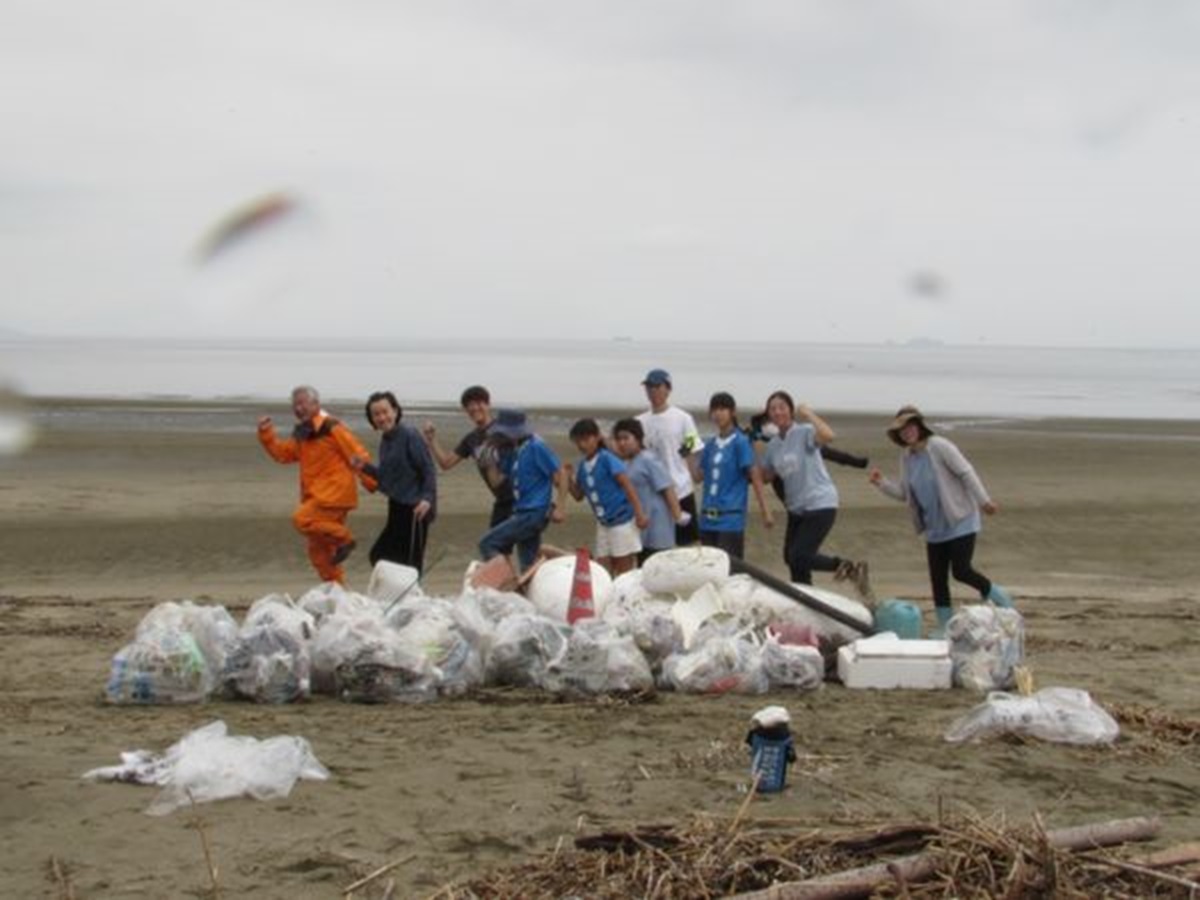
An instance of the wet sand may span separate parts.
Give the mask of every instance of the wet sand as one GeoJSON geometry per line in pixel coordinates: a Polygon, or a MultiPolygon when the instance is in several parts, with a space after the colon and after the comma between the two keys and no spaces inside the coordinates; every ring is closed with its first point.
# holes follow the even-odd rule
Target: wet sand
{"type": "MultiPolygon", "coordinates": [[[[333,897],[357,877],[398,858],[398,896],[427,896],[451,879],[547,850],[583,831],[679,819],[701,811],[730,816],[743,798],[746,758],[741,742],[750,713],[771,701],[791,709],[802,756],[786,794],[756,803],[750,815],[801,820],[813,827],[934,816],[939,806],[1022,819],[1037,810],[1051,827],[1154,811],[1164,815],[1166,841],[1199,838],[1200,751],[1131,727],[1114,748],[1101,750],[1005,741],[954,748],[940,738],[950,723],[981,698],[968,693],[855,693],[832,684],[815,693],[753,697],[660,696],[653,703],[552,703],[524,694],[419,706],[358,707],[324,698],[282,709],[239,703],[140,709],[108,707],[101,698],[110,658],[153,604],[168,599],[212,599],[239,612],[267,592],[303,593],[314,581],[288,517],[296,496],[296,470],[269,462],[253,438],[256,408],[231,405],[61,403],[40,403],[41,441],[24,457],[0,460],[0,741],[0,881],[7,896],[60,896],[49,865],[54,856],[80,897],[195,897],[209,878],[191,813],[146,817],[152,789],[83,783],[78,775],[136,747],[163,750],[187,731],[219,717],[237,734],[305,736],[333,774],[329,783],[302,782],[284,802],[232,800],[199,808],[226,896],[333,897]]],[[[1200,422],[1042,421],[957,423],[950,435],[972,458],[1002,509],[985,523],[976,564],[1013,592],[1027,618],[1028,661],[1039,684],[1081,687],[1106,704],[1138,704],[1183,717],[1199,718],[1200,487],[1193,472],[1200,447],[1200,422]]],[[[873,491],[860,470],[830,467],[842,493],[842,511],[827,548],[870,560],[877,593],[929,602],[922,549],[903,508],[873,491]]],[[[474,470],[464,464],[441,480],[441,515],[431,537],[429,591],[454,595],[486,520],[487,496],[474,470]]],[[[894,469],[897,455],[882,435],[882,417],[829,415],[841,445],[894,469]]],[[[755,522],[748,537],[748,558],[783,575],[778,533],[766,533],[755,522]]],[[[579,505],[546,539],[567,548],[590,540],[591,518],[579,505]]],[[[383,524],[383,501],[368,496],[350,523],[364,542],[383,524]]],[[[561,449],[572,412],[558,411],[537,417],[561,449]]],[[[436,416],[448,444],[465,430],[465,419],[452,411],[436,416]]],[[[369,568],[362,552],[349,561],[350,586],[364,590],[369,568]]],[[[357,409],[336,410],[371,444],[357,409]]]]}

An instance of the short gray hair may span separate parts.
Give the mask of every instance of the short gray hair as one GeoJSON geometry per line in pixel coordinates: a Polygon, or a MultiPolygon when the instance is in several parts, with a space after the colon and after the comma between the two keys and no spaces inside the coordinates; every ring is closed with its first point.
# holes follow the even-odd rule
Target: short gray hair
{"type": "Polygon", "coordinates": [[[317,389],[309,385],[301,385],[294,388],[291,393],[293,399],[298,395],[305,395],[315,402],[320,402],[320,395],[317,389]]]}

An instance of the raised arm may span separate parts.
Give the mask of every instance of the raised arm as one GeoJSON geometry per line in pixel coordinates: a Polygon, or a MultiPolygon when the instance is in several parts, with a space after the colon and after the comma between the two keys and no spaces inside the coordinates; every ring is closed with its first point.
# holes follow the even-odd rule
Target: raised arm
{"type": "Polygon", "coordinates": [[[806,404],[800,404],[796,410],[796,417],[813,425],[815,432],[816,443],[820,446],[831,443],[835,440],[836,434],[828,424],[806,404]]]}
{"type": "Polygon", "coordinates": [[[441,471],[447,471],[455,467],[464,457],[460,456],[455,452],[445,450],[437,440],[436,428],[432,422],[427,421],[422,425],[421,434],[425,443],[441,471]]]}
{"type": "Polygon", "coordinates": [[[263,416],[258,420],[257,433],[258,440],[268,455],[278,462],[283,464],[297,462],[299,458],[299,445],[293,437],[282,441],[278,439],[273,423],[269,416],[263,416]]]}

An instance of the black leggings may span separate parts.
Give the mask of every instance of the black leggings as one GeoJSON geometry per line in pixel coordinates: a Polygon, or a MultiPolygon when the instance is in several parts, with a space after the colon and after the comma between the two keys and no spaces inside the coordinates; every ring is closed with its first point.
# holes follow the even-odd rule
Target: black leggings
{"type": "Polygon", "coordinates": [[[412,567],[422,574],[426,542],[429,528],[428,518],[420,521],[415,519],[413,505],[399,503],[389,499],[387,523],[370,550],[369,559],[373,565],[381,559],[412,567]]]}
{"type": "Polygon", "coordinates": [[[832,528],[837,514],[836,507],[799,513],[788,513],[784,550],[784,559],[789,569],[792,583],[812,584],[812,571],[836,571],[842,561],[840,557],[826,556],[819,553],[820,546],[832,528]]]}
{"type": "Polygon", "coordinates": [[[949,577],[951,573],[957,581],[975,588],[985,600],[991,589],[991,581],[972,567],[972,561],[976,539],[976,532],[949,541],[936,543],[927,543],[927,557],[934,602],[936,607],[951,607],[949,577]]]}

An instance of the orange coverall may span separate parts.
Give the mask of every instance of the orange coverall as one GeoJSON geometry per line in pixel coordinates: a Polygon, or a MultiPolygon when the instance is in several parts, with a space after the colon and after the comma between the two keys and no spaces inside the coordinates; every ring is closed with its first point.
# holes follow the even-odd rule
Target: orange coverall
{"type": "Polygon", "coordinates": [[[298,427],[293,435],[281,441],[270,423],[258,429],[258,438],[267,453],[279,463],[300,463],[300,503],[292,517],[294,527],[307,538],[309,559],[323,581],[344,581],[344,569],[333,561],[337,550],[353,541],[353,536],[345,523],[348,513],[357,506],[356,476],[369,489],[374,490],[376,483],[367,475],[356,475],[349,460],[356,456],[369,461],[369,454],[349,429],[339,421],[323,413],[318,413],[307,425],[298,427]]]}

